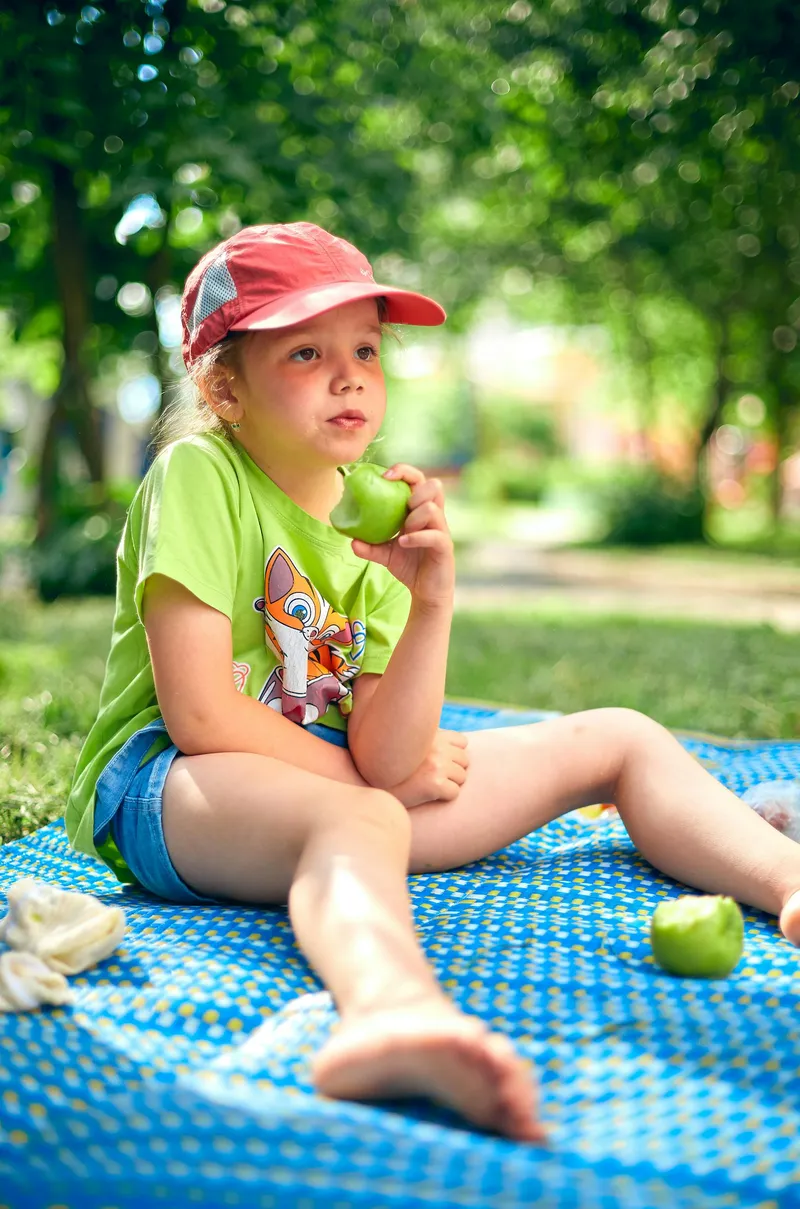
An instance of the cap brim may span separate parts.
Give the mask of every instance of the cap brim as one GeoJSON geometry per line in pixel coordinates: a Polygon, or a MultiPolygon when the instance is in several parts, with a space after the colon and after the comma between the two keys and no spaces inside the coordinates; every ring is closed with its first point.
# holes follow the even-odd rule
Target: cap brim
{"type": "Polygon", "coordinates": [[[350,302],[371,298],[384,297],[387,302],[387,320],[392,323],[426,326],[438,326],[446,321],[446,313],[440,305],[424,295],[370,282],[338,282],[297,292],[283,299],[266,305],[239,319],[229,330],[275,330],[293,326],[350,302]]]}

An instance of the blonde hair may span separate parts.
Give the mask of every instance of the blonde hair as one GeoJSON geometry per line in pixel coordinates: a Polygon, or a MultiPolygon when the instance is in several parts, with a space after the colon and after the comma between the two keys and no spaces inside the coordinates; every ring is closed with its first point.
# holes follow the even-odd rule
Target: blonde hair
{"type": "Polygon", "coordinates": [[[221,341],[214,345],[193,362],[185,378],[174,384],[169,401],[153,428],[151,446],[156,454],[184,437],[208,433],[232,440],[231,425],[219,415],[209,403],[206,394],[215,373],[222,367],[237,366],[239,346],[249,332],[229,332],[221,341]]]}
{"type": "MultiPolygon", "coordinates": [[[[218,414],[208,401],[206,393],[213,378],[221,368],[237,367],[241,344],[251,333],[247,331],[230,331],[224,338],[196,359],[188,370],[187,376],[173,386],[170,399],[154,426],[150,446],[155,456],[172,444],[185,437],[203,434],[213,434],[229,441],[233,441],[232,426],[218,414]]],[[[376,299],[380,324],[383,332],[399,339],[394,328],[385,321],[389,310],[387,300],[382,296],[376,299]]]]}

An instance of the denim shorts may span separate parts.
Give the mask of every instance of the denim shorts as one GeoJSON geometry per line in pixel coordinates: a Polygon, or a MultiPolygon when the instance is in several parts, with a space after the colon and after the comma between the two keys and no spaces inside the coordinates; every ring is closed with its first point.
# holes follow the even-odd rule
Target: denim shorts
{"type": "MultiPolygon", "coordinates": [[[[204,896],[195,892],[180,878],[169,856],[162,827],[162,792],[173,759],[182,754],[173,743],[143,763],[155,740],[167,731],[163,721],[159,719],[135,733],[109,761],[97,781],[94,832],[95,843],[102,843],[110,834],[127,866],[144,889],[161,898],[176,903],[199,904],[221,903],[229,900],[204,896]]],[[[347,746],[346,732],[312,723],[304,729],[338,746],[347,746]]]]}

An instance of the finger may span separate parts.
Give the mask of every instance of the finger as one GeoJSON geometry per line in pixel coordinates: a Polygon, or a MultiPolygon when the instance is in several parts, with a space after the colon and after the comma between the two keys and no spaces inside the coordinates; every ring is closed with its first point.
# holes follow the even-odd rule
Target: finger
{"type": "Polygon", "coordinates": [[[440,732],[446,736],[453,745],[462,747],[466,747],[468,742],[468,737],[466,733],[444,729],[440,732]]]}
{"type": "Polygon", "coordinates": [[[380,564],[386,566],[388,565],[391,553],[392,543],[372,544],[356,539],[351,544],[354,553],[359,557],[368,561],[372,561],[380,564]]]}
{"type": "Polygon", "coordinates": [[[469,746],[469,737],[465,735],[463,730],[446,730],[441,732],[450,746],[455,750],[466,754],[466,750],[469,746]]]}
{"type": "Polygon", "coordinates": [[[403,531],[407,533],[418,531],[424,528],[447,530],[447,525],[443,511],[434,501],[427,501],[409,512],[404,524],[403,531]]]}
{"type": "Polygon", "coordinates": [[[397,463],[388,469],[383,476],[388,479],[405,481],[413,488],[425,481],[425,476],[423,472],[417,468],[405,463],[397,463]]]}
{"type": "Polygon", "coordinates": [[[443,555],[452,552],[452,540],[448,532],[436,529],[424,529],[420,531],[401,534],[397,540],[399,545],[405,549],[428,549],[443,555]]]}
{"type": "Polygon", "coordinates": [[[456,748],[451,751],[450,756],[452,762],[465,770],[469,768],[469,756],[466,750],[461,748],[456,748]]]}
{"type": "Polygon", "coordinates": [[[449,778],[441,784],[437,790],[437,800],[448,802],[456,799],[460,791],[461,786],[453,780],[449,778]]]}
{"type": "Polygon", "coordinates": [[[430,500],[437,504],[444,510],[444,496],[441,481],[437,479],[426,479],[413,489],[408,504],[410,510],[430,500]]]}
{"type": "Polygon", "coordinates": [[[448,780],[455,782],[460,788],[465,783],[467,776],[467,771],[468,770],[454,762],[448,772],[448,780]]]}

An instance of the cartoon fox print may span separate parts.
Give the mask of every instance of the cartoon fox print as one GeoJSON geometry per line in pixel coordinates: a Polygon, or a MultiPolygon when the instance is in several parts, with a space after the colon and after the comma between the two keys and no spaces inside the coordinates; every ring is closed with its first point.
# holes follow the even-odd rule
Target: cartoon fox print
{"type": "Polygon", "coordinates": [[[259,696],[260,700],[293,721],[305,725],[312,723],[324,714],[331,702],[337,702],[341,713],[348,713],[352,704],[352,691],[349,682],[359,669],[359,664],[348,660],[339,648],[351,648],[351,653],[357,660],[363,651],[364,625],[357,620],[352,623],[328,604],[307,577],[303,576],[283,549],[278,546],[268,559],[265,570],[265,595],[254,602],[254,608],[264,614],[266,637],[282,662],[269,676],[259,696]]]}

